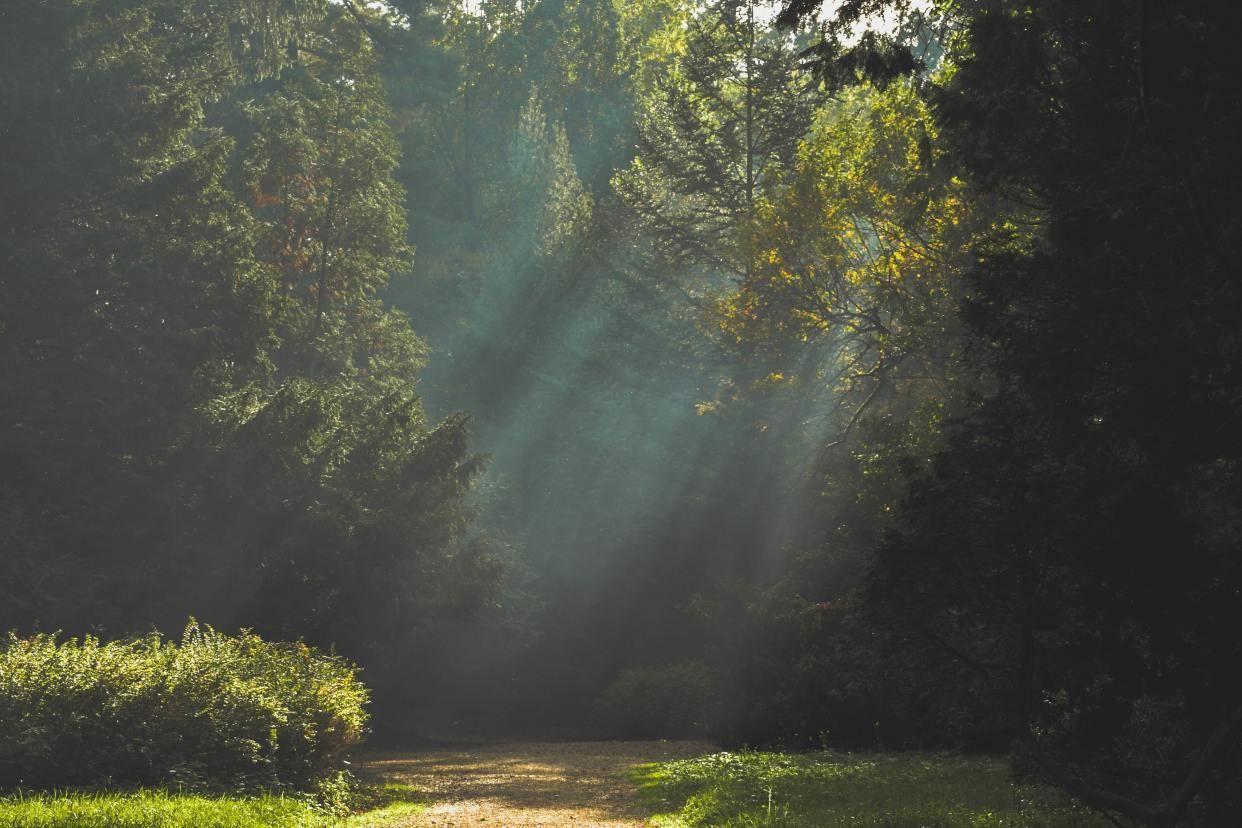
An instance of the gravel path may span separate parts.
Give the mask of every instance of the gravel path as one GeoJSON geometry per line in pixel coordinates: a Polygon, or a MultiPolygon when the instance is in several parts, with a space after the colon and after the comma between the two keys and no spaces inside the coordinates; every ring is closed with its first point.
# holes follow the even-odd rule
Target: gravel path
{"type": "Polygon", "coordinates": [[[534,826],[596,826],[600,828],[631,828],[644,825],[648,811],[642,807],[626,774],[629,769],[643,763],[700,755],[716,750],[704,742],[567,742],[481,745],[448,750],[372,755],[364,765],[367,771],[391,780],[411,783],[426,794],[429,808],[409,823],[409,828],[429,826],[463,828],[530,828],[534,826]]]}

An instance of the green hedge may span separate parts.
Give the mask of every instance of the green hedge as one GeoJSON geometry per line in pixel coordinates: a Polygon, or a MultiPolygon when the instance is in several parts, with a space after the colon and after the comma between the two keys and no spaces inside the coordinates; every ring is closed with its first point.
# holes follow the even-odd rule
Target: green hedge
{"type": "Polygon", "coordinates": [[[155,634],[137,640],[104,643],[93,637],[60,641],[56,635],[10,636],[0,651],[0,787],[39,787],[108,784],[247,784],[307,787],[337,767],[346,752],[360,743],[366,731],[368,692],[352,664],[299,643],[271,643],[249,633],[230,637],[191,620],[179,644],[155,634]]]}

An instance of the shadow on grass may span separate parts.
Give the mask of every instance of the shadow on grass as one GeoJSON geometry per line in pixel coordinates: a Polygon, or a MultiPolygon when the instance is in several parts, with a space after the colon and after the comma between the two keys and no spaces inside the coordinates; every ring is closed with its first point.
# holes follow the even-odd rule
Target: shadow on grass
{"type": "Polygon", "coordinates": [[[1035,828],[1039,826],[1112,826],[1109,821],[1048,788],[1014,784],[1004,759],[926,754],[870,754],[738,752],[639,766],[630,775],[643,800],[655,811],[654,825],[723,828],[783,826],[790,828],[819,828],[836,825],[935,828],[998,826],[1035,828]]]}

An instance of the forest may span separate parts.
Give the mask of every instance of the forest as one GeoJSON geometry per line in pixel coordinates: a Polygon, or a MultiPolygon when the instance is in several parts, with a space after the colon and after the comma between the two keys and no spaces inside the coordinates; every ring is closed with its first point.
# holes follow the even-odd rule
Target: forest
{"type": "Polygon", "coordinates": [[[0,640],[0,826],[508,825],[1242,826],[1242,177],[1242,4],[1200,0],[8,0],[0,5],[0,640]],[[438,822],[466,755],[499,764],[501,746],[562,770],[584,792],[589,753],[630,811],[547,818],[511,795],[505,812],[438,822]]]}

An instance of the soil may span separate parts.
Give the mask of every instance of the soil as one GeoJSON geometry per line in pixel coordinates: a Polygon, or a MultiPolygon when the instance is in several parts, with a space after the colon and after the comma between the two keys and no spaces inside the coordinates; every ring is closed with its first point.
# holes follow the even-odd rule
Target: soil
{"type": "Polygon", "coordinates": [[[650,811],[642,805],[627,772],[640,764],[707,754],[717,749],[705,742],[646,741],[642,742],[542,742],[480,745],[406,753],[375,754],[363,764],[369,775],[413,785],[424,794],[429,806],[407,827],[466,828],[524,828],[554,826],[625,828],[646,825],[650,811]]]}

